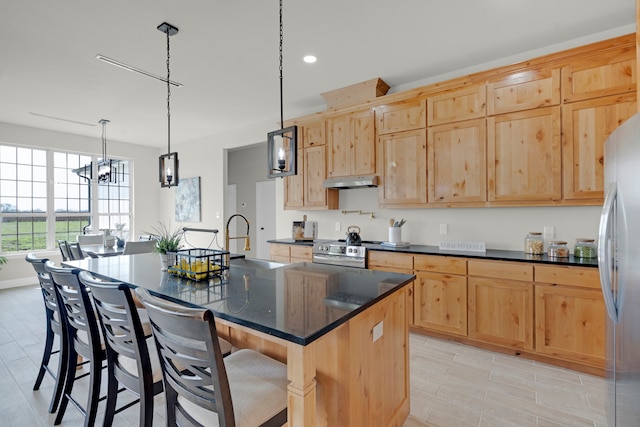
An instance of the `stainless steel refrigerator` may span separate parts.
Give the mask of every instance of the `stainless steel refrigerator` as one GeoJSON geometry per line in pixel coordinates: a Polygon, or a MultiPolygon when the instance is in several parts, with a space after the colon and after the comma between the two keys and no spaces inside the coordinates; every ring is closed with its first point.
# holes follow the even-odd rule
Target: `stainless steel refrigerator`
{"type": "Polygon", "coordinates": [[[599,227],[598,260],[602,289],[608,314],[607,345],[608,400],[607,414],[610,427],[640,426],[640,112],[626,121],[610,135],[605,144],[605,200],[599,227]]]}

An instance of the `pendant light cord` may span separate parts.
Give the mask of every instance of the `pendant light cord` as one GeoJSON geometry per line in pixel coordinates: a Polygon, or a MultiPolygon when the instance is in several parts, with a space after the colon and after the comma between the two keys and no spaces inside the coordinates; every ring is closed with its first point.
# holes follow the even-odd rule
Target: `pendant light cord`
{"type": "Polygon", "coordinates": [[[283,4],[282,0],[279,0],[279,38],[279,68],[280,90],[280,107],[281,125],[281,129],[285,128],[284,127],[283,110],[283,8],[283,4]]]}
{"type": "Polygon", "coordinates": [[[108,121],[110,120],[102,119],[98,122],[103,125],[102,126],[102,150],[103,160],[107,160],[106,149],[107,142],[106,141],[106,124],[110,122],[108,121]]]}
{"type": "Polygon", "coordinates": [[[166,30],[167,42],[167,58],[166,62],[167,68],[167,81],[166,79],[167,85],[167,130],[168,128],[167,135],[168,149],[167,153],[169,154],[171,153],[170,144],[170,136],[171,132],[170,117],[171,117],[170,110],[170,98],[171,94],[170,83],[170,33],[169,35],[170,29],[168,25],[166,30]]]}

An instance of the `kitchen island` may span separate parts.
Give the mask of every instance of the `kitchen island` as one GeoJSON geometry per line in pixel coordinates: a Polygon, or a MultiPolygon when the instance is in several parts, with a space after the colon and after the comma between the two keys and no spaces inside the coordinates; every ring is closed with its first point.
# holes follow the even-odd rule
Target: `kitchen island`
{"type": "Polygon", "coordinates": [[[183,279],[161,271],[160,257],[153,253],[67,262],[65,265],[81,268],[102,277],[142,287],[180,303],[210,308],[215,313],[219,333],[239,348],[253,348],[287,363],[289,380],[288,393],[288,426],[402,426],[409,414],[409,350],[408,345],[409,285],[416,277],[412,275],[303,263],[286,265],[255,260],[232,260],[228,276],[196,282],[183,279]]]}

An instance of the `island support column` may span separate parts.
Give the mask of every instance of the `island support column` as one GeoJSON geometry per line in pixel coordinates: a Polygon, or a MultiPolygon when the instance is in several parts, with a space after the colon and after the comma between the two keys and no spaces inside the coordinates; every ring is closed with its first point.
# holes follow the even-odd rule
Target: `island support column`
{"type": "Polygon", "coordinates": [[[289,343],[287,349],[287,367],[289,384],[288,387],[288,426],[316,426],[316,348],[315,343],[305,346],[289,343]]]}

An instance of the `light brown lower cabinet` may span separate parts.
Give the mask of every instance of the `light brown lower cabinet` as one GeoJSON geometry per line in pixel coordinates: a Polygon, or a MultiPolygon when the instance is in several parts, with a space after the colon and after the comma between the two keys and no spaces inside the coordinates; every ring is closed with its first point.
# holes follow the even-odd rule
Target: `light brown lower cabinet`
{"type": "Polygon", "coordinates": [[[270,260],[276,262],[291,263],[308,262],[312,261],[312,246],[304,245],[290,244],[270,243],[270,260]]]}
{"type": "Polygon", "coordinates": [[[414,326],[451,334],[463,336],[467,336],[467,263],[465,258],[438,256],[425,256],[415,255],[414,260],[414,267],[417,278],[414,284],[414,326]]]}
{"type": "Polygon", "coordinates": [[[535,302],[536,312],[536,352],[567,360],[584,363],[598,367],[604,367],[606,354],[606,331],[607,319],[602,292],[599,288],[598,269],[591,268],[543,266],[536,268],[535,302]]]}

